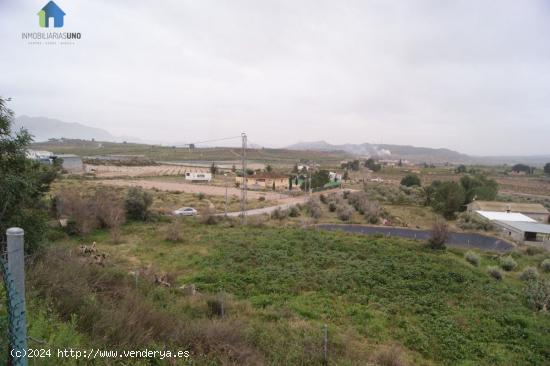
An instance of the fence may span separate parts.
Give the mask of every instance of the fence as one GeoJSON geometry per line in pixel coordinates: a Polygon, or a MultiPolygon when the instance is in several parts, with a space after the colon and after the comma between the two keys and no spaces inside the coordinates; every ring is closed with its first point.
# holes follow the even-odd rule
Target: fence
{"type": "Polygon", "coordinates": [[[12,228],[7,231],[8,242],[7,245],[7,262],[5,256],[0,256],[0,268],[6,292],[7,314],[7,333],[9,344],[8,358],[13,366],[27,366],[28,363],[26,355],[27,346],[24,281],[23,229],[12,228]]]}

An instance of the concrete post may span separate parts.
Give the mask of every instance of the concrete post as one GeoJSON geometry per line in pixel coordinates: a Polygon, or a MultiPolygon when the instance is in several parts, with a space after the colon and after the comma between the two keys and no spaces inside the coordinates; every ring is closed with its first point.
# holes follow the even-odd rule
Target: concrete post
{"type": "Polygon", "coordinates": [[[8,267],[14,281],[15,288],[23,303],[23,308],[25,308],[25,281],[24,258],[24,229],[13,227],[6,230],[7,241],[8,267]]]}
{"type": "Polygon", "coordinates": [[[13,365],[24,366],[28,365],[28,361],[26,353],[27,347],[26,313],[25,292],[25,281],[24,258],[24,230],[20,228],[14,227],[7,229],[6,234],[7,238],[8,270],[11,274],[14,284],[15,289],[19,298],[20,302],[15,305],[19,316],[17,327],[17,334],[15,339],[10,340],[10,342],[16,342],[10,345],[10,357],[13,357],[12,362],[13,365]],[[12,351],[17,353],[11,355],[12,351]]]}

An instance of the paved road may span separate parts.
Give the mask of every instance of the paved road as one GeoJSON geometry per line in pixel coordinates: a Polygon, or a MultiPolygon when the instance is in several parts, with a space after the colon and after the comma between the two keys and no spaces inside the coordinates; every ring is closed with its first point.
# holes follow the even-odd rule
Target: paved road
{"type": "MultiPolygon", "coordinates": [[[[316,226],[321,229],[333,231],[343,231],[351,233],[370,234],[379,234],[402,237],[412,239],[427,240],[430,236],[430,231],[424,230],[419,230],[403,228],[360,225],[353,225],[321,224],[316,226]]],[[[504,240],[493,237],[472,233],[456,233],[452,232],[449,236],[447,243],[452,246],[456,246],[466,248],[475,248],[480,250],[506,252],[513,249],[514,245],[504,240]]]]}

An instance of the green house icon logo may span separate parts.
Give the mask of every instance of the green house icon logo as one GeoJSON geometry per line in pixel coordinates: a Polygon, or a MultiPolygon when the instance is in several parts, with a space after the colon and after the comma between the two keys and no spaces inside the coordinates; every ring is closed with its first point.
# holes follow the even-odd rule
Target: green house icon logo
{"type": "Polygon", "coordinates": [[[65,13],[63,11],[59,6],[52,1],[49,1],[37,14],[39,17],[39,26],[43,28],[47,28],[52,26],[56,28],[60,28],[63,27],[65,13]]]}

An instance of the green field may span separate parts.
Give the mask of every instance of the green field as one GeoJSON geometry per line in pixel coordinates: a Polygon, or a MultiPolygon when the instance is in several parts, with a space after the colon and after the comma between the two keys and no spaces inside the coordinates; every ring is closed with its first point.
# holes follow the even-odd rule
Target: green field
{"type": "MultiPolygon", "coordinates": [[[[360,365],[380,360],[384,350],[391,349],[406,365],[545,365],[550,361],[550,318],[548,314],[535,312],[528,306],[518,274],[527,265],[538,266],[549,254],[513,254],[519,264],[516,271],[506,273],[503,281],[496,281],[486,273],[486,266],[499,264],[493,254],[482,254],[481,267],[474,267],[465,261],[461,250],[434,251],[427,249],[420,242],[285,228],[247,227],[232,224],[202,225],[191,219],[181,223],[182,241],[175,243],[165,240],[165,232],[170,223],[130,223],[123,227],[122,244],[111,244],[107,232],[99,230],[82,239],[58,237],[56,247],[75,248],[80,244],[95,241],[108,258],[107,266],[79,265],[72,273],[69,257],[63,259],[66,268],[52,274],[45,269],[31,277],[34,294],[45,302],[65,321],[71,319],[71,308],[76,314],[73,323],[84,339],[107,340],[113,345],[129,335],[113,335],[99,327],[90,327],[85,315],[91,305],[85,300],[59,300],[52,295],[67,294],[67,288],[49,282],[51,278],[63,283],[63,276],[72,277],[79,273],[74,287],[85,288],[107,276],[93,300],[96,307],[107,306],[124,307],[124,300],[111,300],[112,286],[129,286],[134,281],[127,273],[138,268],[165,273],[174,287],[194,283],[202,295],[190,298],[182,295],[180,290],[155,287],[144,274],[138,293],[160,314],[172,314],[175,323],[202,324],[220,337],[224,346],[211,348],[196,364],[243,364],[310,365],[322,363],[322,326],[328,324],[330,365],[360,365]],[[206,303],[219,293],[222,288],[228,303],[224,320],[212,320],[206,303]],[[233,338],[226,335],[224,325],[234,330],[233,338]],[[245,349],[240,352],[229,350],[236,348],[245,349]]],[[[152,330],[151,343],[170,342],[171,338],[152,330]]],[[[98,316],[98,323],[117,313],[114,309],[98,316]]],[[[133,328],[122,319],[115,326],[133,328]]]]}
{"type": "MultiPolygon", "coordinates": [[[[147,158],[159,161],[235,161],[240,160],[241,149],[237,147],[218,147],[206,148],[199,146],[194,149],[131,143],[122,143],[100,142],[81,140],[59,140],[32,144],[33,149],[52,151],[58,154],[75,154],[81,156],[112,155],[142,155],[147,158]]],[[[343,152],[298,151],[282,149],[262,148],[248,148],[246,157],[251,161],[269,163],[279,165],[292,166],[301,159],[314,161],[329,166],[340,166],[340,161],[349,159],[350,155],[343,152]]]]}

